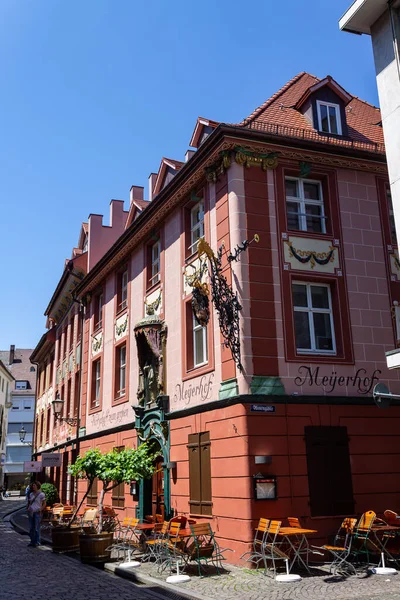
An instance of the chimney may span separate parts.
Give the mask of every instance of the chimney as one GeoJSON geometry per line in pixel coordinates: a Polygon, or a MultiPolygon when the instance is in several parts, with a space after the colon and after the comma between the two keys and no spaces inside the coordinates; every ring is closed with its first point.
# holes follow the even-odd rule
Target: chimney
{"type": "Polygon", "coordinates": [[[190,150],[189,148],[185,154],[185,162],[188,162],[193,155],[195,154],[195,150],[190,150]]]}
{"type": "Polygon", "coordinates": [[[157,177],[157,174],[155,173],[151,173],[149,177],[149,201],[152,201],[153,197],[153,192],[155,185],[157,177]]]}
{"type": "Polygon", "coordinates": [[[134,200],[143,200],[144,198],[144,188],[141,186],[131,186],[130,191],[130,206],[134,200]]]}
{"type": "Polygon", "coordinates": [[[14,361],[15,355],[15,345],[10,345],[9,358],[9,365],[12,365],[14,361]]]}

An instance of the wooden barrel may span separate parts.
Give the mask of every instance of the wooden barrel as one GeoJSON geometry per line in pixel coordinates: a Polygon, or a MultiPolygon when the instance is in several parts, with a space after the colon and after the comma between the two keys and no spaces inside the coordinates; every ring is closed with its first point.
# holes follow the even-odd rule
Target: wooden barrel
{"type": "Polygon", "coordinates": [[[79,543],[81,562],[88,564],[95,564],[104,563],[110,560],[110,552],[105,549],[112,545],[113,537],[113,533],[107,532],[99,534],[81,534],[79,537],[79,543]]]}
{"type": "Polygon", "coordinates": [[[79,527],[64,528],[60,527],[55,527],[51,530],[52,532],[52,548],[53,552],[57,553],[61,553],[79,551],[79,536],[81,532],[79,527]]]}

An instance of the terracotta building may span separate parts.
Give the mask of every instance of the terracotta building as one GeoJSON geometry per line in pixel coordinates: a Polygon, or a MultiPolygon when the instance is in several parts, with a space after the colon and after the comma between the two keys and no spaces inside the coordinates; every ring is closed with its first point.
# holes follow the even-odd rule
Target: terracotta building
{"type": "MultiPolygon", "coordinates": [[[[105,449],[131,446],[151,438],[159,447],[158,469],[151,482],[137,482],[137,495],[129,495],[129,486],[120,485],[108,500],[120,513],[169,516],[177,512],[209,520],[224,546],[236,550],[229,558],[236,563],[249,544],[257,518],[296,516],[324,536],[334,531],[342,515],[358,514],[371,508],[378,512],[399,503],[398,479],[400,410],[396,402],[384,409],[376,406],[371,394],[376,383],[385,382],[395,394],[400,392],[399,372],[386,370],[385,352],[399,341],[400,264],[394,230],[379,109],[347,93],[330,75],[322,80],[302,72],[242,121],[233,125],[198,118],[184,162],[163,158],[158,173],[150,175],[150,203],[131,204],[123,231],[108,248],[98,248],[96,262],[71,292],[82,308],[81,359],[74,364],[80,387],[75,406],[79,432],[72,427],[67,434],[50,427],[48,447],[36,444],[37,455],[54,447],[66,453],[60,486],[67,486],[66,466],[74,454],[95,446],[105,449]]],[[[60,282],[47,312],[55,330],[54,383],[46,403],[58,393],[68,414],[69,399],[67,318],[54,310],[62,295],[60,282]]],[[[78,497],[85,491],[85,482],[78,483],[78,497]]],[[[97,493],[94,489],[88,503],[95,503],[97,493]]]]}

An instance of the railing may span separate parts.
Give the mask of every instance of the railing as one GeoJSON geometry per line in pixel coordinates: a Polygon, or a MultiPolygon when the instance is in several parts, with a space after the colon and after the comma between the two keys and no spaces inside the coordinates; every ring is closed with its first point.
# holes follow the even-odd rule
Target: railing
{"type": "Polygon", "coordinates": [[[384,144],[367,141],[366,142],[323,133],[319,133],[313,130],[290,127],[282,125],[256,121],[251,121],[240,125],[241,128],[261,131],[267,133],[281,137],[286,137],[332,144],[338,146],[345,147],[377,153],[381,154],[385,154],[385,148],[384,144]]]}

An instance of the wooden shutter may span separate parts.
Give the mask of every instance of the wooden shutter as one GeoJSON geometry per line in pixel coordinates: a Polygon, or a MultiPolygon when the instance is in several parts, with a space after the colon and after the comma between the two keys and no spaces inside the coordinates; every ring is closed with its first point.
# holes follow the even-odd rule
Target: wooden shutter
{"type": "Polygon", "coordinates": [[[91,489],[87,497],[87,504],[90,505],[97,505],[98,485],[98,481],[97,477],[96,477],[93,482],[92,488],[91,489]]]}
{"type": "Polygon", "coordinates": [[[349,515],[354,513],[354,504],[352,484],[352,479],[347,431],[347,427],[331,427],[327,426],[317,427],[307,426],[305,432],[311,516],[349,515]]]}
{"type": "Polygon", "coordinates": [[[189,504],[191,513],[197,514],[212,515],[211,478],[210,449],[210,439],[209,432],[202,432],[204,433],[190,434],[188,438],[189,466],[189,479],[190,497],[189,504]]]}
{"type": "Polygon", "coordinates": [[[117,507],[124,508],[125,500],[125,485],[124,483],[120,483],[119,485],[115,487],[112,491],[112,505],[113,507],[117,507]]]}

